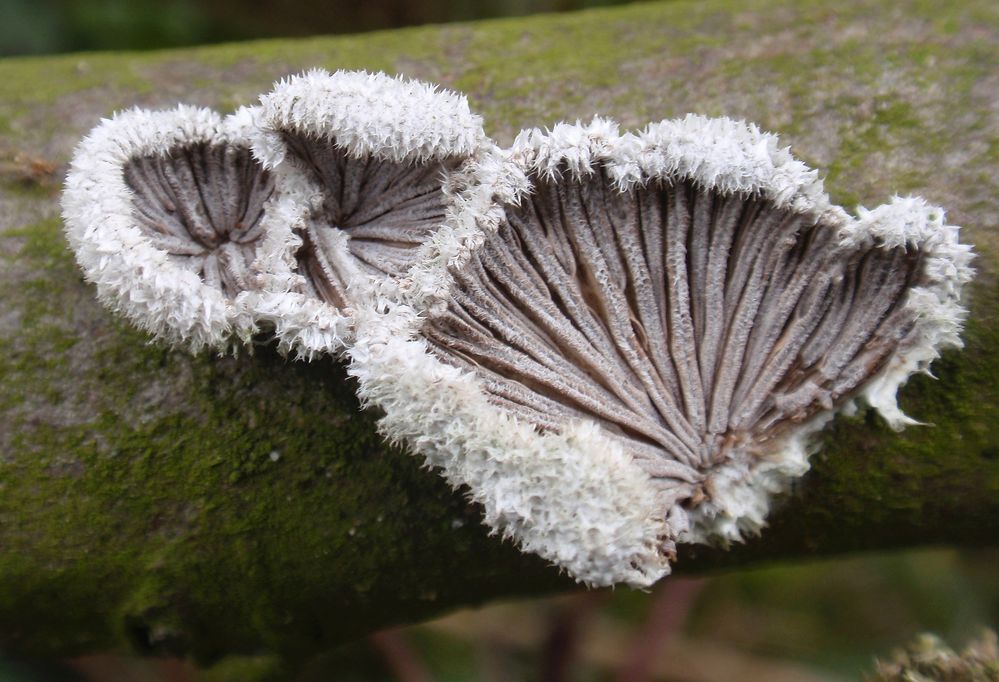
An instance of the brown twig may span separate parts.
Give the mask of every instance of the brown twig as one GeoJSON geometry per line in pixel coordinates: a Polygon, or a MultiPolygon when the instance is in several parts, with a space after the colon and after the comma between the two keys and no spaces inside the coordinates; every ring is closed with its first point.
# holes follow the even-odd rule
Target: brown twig
{"type": "Polygon", "coordinates": [[[705,579],[687,579],[674,577],[662,583],[656,594],[648,617],[635,638],[616,678],[616,682],[644,682],[651,679],[657,656],[668,640],[680,631],[697,597],[707,582],[705,579]]]}
{"type": "Polygon", "coordinates": [[[581,593],[558,611],[553,620],[547,634],[541,661],[541,679],[547,682],[562,682],[569,679],[569,673],[577,657],[582,632],[593,613],[605,600],[608,593],[604,591],[592,591],[581,593]]]}
{"type": "Polygon", "coordinates": [[[369,642],[383,657],[388,667],[400,682],[432,682],[432,676],[424,663],[407,639],[399,629],[387,629],[374,634],[369,637],[369,642]]]}

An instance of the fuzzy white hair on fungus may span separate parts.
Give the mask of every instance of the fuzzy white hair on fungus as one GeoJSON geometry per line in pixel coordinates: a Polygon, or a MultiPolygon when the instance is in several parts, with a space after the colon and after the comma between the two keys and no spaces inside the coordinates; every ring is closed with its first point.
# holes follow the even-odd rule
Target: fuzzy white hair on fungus
{"type": "Polygon", "coordinates": [[[291,218],[283,211],[266,215],[273,200],[264,172],[250,155],[249,119],[245,113],[225,118],[208,109],[182,105],[168,111],[126,110],[100,122],[76,148],[61,200],[66,236],[87,279],[96,284],[99,300],[154,336],[195,351],[208,347],[221,351],[229,349],[236,339],[245,341],[257,330],[254,318],[244,306],[240,290],[263,288],[257,278],[264,272],[286,280],[290,261],[268,248],[257,248],[267,240],[264,236],[291,218]],[[255,215],[237,215],[240,206],[255,215]]]}
{"type": "Polygon", "coordinates": [[[367,157],[396,162],[429,161],[474,155],[486,140],[481,117],[471,112],[465,96],[426,82],[364,71],[338,71],[331,73],[322,69],[315,69],[277,81],[271,92],[261,96],[262,117],[259,136],[255,142],[255,154],[266,167],[275,168],[283,161],[288,149],[280,133],[291,130],[331,142],[359,160],[367,157]]]}
{"type": "Polygon", "coordinates": [[[523,132],[503,155],[487,157],[457,197],[448,221],[421,250],[421,259],[400,283],[403,302],[357,316],[356,338],[348,353],[362,400],[385,412],[378,426],[387,439],[404,443],[483,507],[486,525],[589,585],[649,585],[668,573],[676,543],[726,543],[740,540],[764,527],[771,500],[807,471],[815,434],[837,414],[865,400],[897,428],[911,422],[898,410],[894,396],[912,373],[924,370],[946,348],[960,347],[961,289],[972,278],[971,248],[958,242],[958,228],[945,224],[942,210],[910,197],[852,216],[830,203],[816,172],[792,157],[775,136],[747,123],[692,115],[621,135],[609,120],[523,132]]]}
{"type": "Polygon", "coordinates": [[[427,83],[360,71],[328,72],[317,69],[279,81],[254,110],[254,154],[265,167],[273,171],[279,193],[295,206],[306,206],[305,219],[295,225],[289,240],[300,278],[280,297],[257,302],[257,308],[274,328],[280,346],[306,358],[341,352],[351,333],[350,321],[359,307],[381,307],[403,295],[396,287],[396,280],[417,260],[422,245],[453,211],[449,187],[469,159],[494,153],[494,147],[483,132],[481,118],[471,112],[464,96],[427,83]]]}

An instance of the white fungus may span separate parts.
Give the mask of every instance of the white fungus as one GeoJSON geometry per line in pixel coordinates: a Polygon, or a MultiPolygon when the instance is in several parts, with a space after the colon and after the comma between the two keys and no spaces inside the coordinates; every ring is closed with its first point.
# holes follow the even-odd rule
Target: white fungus
{"type": "Polygon", "coordinates": [[[317,70],[279,82],[257,107],[245,107],[225,118],[209,110],[183,106],[171,111],[129,110],[99,124],[76,150],[62,199],[67,234],[87,277],[96,283],[101,300],[159,338],[197,350],[206,346],[229,349],[234,335],[245,343],[258,331],[272,332],[281,351],[308,356],[339,353],[352,334],[352,312],[357,305],[379,306],[383,297],[395,295],[394,278],[402,274],[450,209],[449,181],[472,156],[489,153],[492,146],[464,97],[429,84],[363,72],[326,72],[317,70]]]}
{"type": "Polygon", "coordinates": [[[62,202],[66,233],[86,277],[97,285],[99,299],[151,334],[195,350],[205,347],[228,348],[234,334],[245,340],[256,328],[239,299],[244,292],[261,288],[260,272],[267,270],[280,271],[286,264],[268,247],[266,235],[282,224],[286,216],[266,213],[274,194],[274,179],[252,157],[244,123],[237,116],[225,119],[211,110],[183,106],[167,111],[127,110],[101,122],[77,148],[66,181],[62,202]]]}
{"type": "Polygon", "coordinates": [[[487,525],[591,585],[648,585],[667,573],[677,542],[729,542],[760,531],[772,497],[808,470],[809,437],[856,398],[864,398],[897,427],[907,422],[895,404],[895,391],[915,371],[924,370],[942,348],[960,346],[960,289],[971,278],[970,248],[958,243],[958,228],[944,224],[943,211],[910,197],[852,217],[830,203],[814,171],[795,159],[770,135],[737,121],[690,116],[622,136],[608,120],[522,132],[502,163],[483,171],[431,248],[402,286],[418,293],[404,306],[361,316],[350,356],[362,399],[386,412],[380,429],[391,440],[405,442],[483,506],[487,525]]]}
{"type": "Polygon", "coordinates": [[[303,219],[288,236],[300,279],[267,317],[276,327],[279,344],[306,357],[340,351],[344,342],[342,320],[358,306],[379,305],[382,298],[396,296],[393,282],[411,266],[422,245],[443,222],[450,205],[449,180],[472,157],[489,149],[480,118],[470,112],[466,97],[421,82],[362,72],[328,72],[316,70],[279,82],[254,111],[258,131],[253,152],[274,175],[278,192],[294,205],[307,207],[303,219]]]}

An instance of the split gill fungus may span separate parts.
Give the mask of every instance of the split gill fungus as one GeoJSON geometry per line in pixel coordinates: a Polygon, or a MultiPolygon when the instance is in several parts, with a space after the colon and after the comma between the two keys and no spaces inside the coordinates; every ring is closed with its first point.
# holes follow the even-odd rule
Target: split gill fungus
{"type": "Polygon", "coordinates": [[[261,331],[271,334],[282,351],[305,357],[340,354],[352,335],[352,309],[392,295],[394,279],[403,273],[449,209],[448,178],[488,145],[479,117],[470,112],[465,97],[424,83],[372,73],[313,71],[281,81],[254,107],[245,107],[224,118],[213,111],[182,106],[170,111],[129,110],[101,123],[77,148],[63,197],[63,216],[78,261],[103,301],[155,335],[196,350],[204,346],[229,351],[261,331]]]}
{"type": "Polygon", "coordinates": [[[153,335],[195,350],[205,347],[228,348],[234,334],[246,341],[254,328],[242,310],[241,295],[260,286],[259,273],[275,265],[268,235],[276,231],[265,210],[275,193],[273,177],[253,159],[244,116],[221,117],[213,111],[181,105],[170,111],[128,110],[100,123],[78,147],[67,178],[62,204],[68,239],[87,278],[96,284],[101,301],[153,335]]]}
{"type": "Polygon", "coordinates": [[[913,422],[896,407],[896,389],[946,348],[960,346],[961,288],[972,278],[971,253],[940,210],[917,198],[901,198],[853,217],[830,203],[816,174],[752,124],[692,115],[623,134],[608,120],[522,132],[508,150],[491,143],[462,95],[382,74],[313,71],[278,82],[259,104],[226,117],[190,106],[163,113],[132,110],[100,124],[77,149],[62,200],[66,231],[80,264],[102,301],[154,335],[186,347],[231,350],[262,330],[272,334],[280,350],[304,358],[345,354],[363,402],[382,411],[379,429],[392,442],[402,442],[483,507],[485,525],[590,585],[649,585],[669,572],[677,543],[729,543],[763,528],[771,499],[807,470],[813,435],[836,414],[869,403],[896,429],[913,422]]]}
{"type": "Polygon", "coordinates": [[[284,204],[305,210],[289,238],[299,279],[290,288],[305,312],[296,324],[289,324],[287,301],[269,317],[285,346],[305,357],[339,352],[349,339],[351,314],[357,306],[376,305],[380,297],[396,298],[393,286],[419,256],[421,247],[444,221],[450,206],[449,179],[488,145],[480,118],[470,112],[466,97],[420,82],[361,72],[328,72],[316,70],[278,82],[273,91],[263,96],[256,114],[260,131],[253,150],[268,169],[273,169],[284,204]],[[316,333],[323,317],[331,319],[330,334],[316,333]]]}
{"type": "Polygon", "coordinates": [[[551,132],[525,131],[506,154],[506,165],[482,177],[483,186],[471,187],[456,222],[481,228],[438,247],[451,255],[412,271],[410,286],[425,292],[421,314],[406,309],[362,320],[351,354],[362,397],[386,412],[381,428],[391,438],[407,441],[455,485],[466,485],[485,511],[486,524],[591,585],[648,585],[667,573],[677,542],[729,542],[762,529],[771,497],[808,469],[809,438],[835,414],[863,398],[898,428],[910,421],[895,406],[896,389],[914,371],[925,369],[941,348],[960,345],[960,288],[970,277],[970,248],[957,243],[958,229],[944,224],[942,211],[918,199],[900,199],[854,218],[829,203],[816,174],[777,145],[777,138],[738,121],[692,117],[651,125],[640,134],[619,134],[614,123],[598,119],[588,126],[559,124],[551,132]]]}

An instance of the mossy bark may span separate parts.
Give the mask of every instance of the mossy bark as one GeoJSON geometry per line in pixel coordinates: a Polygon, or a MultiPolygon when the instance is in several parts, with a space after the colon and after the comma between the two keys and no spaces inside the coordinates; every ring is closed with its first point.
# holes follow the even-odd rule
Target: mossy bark
{"type": "Polygon", "coordinates": [[[467,92],[495,138],[508,143],[519,128],[607,114],[628,127],[690,111],[749,119],[781,134],[797,155],[823,170],[835,201],[878,204],[894,193],[916,192],[945,207],[980,253],[964,352],[949,352],[934,366],[938,380],[917,377],[901,393],[902,408],[926,424],[895,435],[870,413],[835,421],[810,472],[775,512],[764,535],[727,551],[684,547],[676,570],[686,572],[858,550],[933,543],[994,544],[999,540],[999,286],[996,281],[999,161],[999,11],[991,1],[923,2],[760,0],[748,3],[709,1],[640,5],[568,15],[418,29],[342,38],[253,43],[147,54],[95,54],[0,61],[0,497],[0,647],[21,653],[55,655],[126,646],[212,658],[235,652],[272,651],[293,660],[388,624],[419,619],[458,605],[567,588],[570,582],[536,558],[522,555],[478,524],[479,513],[412,457],[380,444],[373,415],[360,412],[342,368],[328,360],[308,365],[284,360],[267,347],[237,358],[193,357],[151,343],[98,305],[66,248],[58,215],[58,188],[74,143],[104,115],[129,106],[170,107],[179,101],[227,109],[254,101],[276,78],[309,67],[380,69],[434,81],[467,92]]]}

